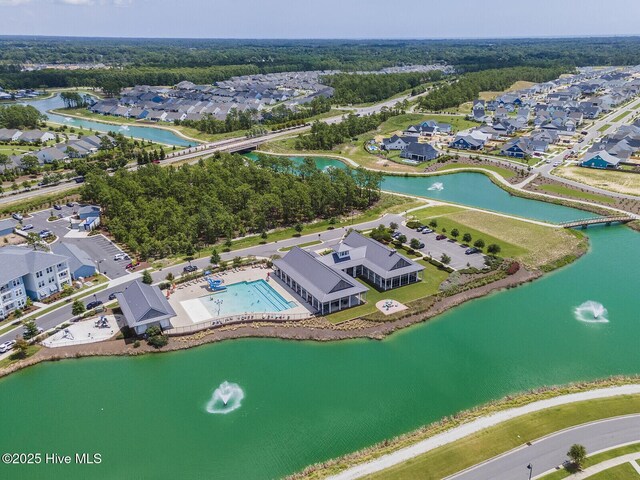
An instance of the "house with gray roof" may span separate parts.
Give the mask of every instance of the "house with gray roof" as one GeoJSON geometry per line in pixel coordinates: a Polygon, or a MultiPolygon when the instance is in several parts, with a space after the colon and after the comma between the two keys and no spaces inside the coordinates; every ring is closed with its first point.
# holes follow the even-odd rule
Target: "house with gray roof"
{"type": "Polygon", "coordinates": [[[22,131],[16,129],[12,129],[0,128],[0,141],[4,142],[8,142],[17,141],[22,134],[22,131]]]}
{"type": "Polygon", "coordinates": [[[397,251],[357,232],[351,231],[330,254],[321,256],[296,247],[288,252],[283,258],[274,262],[275,275],[299,296],[321,314],[330,314],[350,307],[359,305],[365,301],[368,288],[354,279],[359,277],[383,291],[420,281],[424,267],[398,253],[397,251]]]}
{"type": "Polygon", "coordinates": [[[156,325],[164,330],[172,328],[171,319],[177,315],[161,291],[158,287],[145,284],[140,280],[135,280],[124,289],[124,291],[116,293],[116,298],[118,302],[126,321],[127,325],[138,334],[144,334],[149,327],[156,325]]]}
{"type": "Polygon", "coordinates": [[[423,162],[433,160],[437,158],[440,154],[431,144],[427,143],[419,143],[415,142],[408,145],[402,152],[400,156],[405,159],[406,159],[418,162],[423,162]]]}
{"type": "Polygon", "coordinates": [[[83,250],[73,244],[57,242],[52,246],[52,252],[62,256],[67,257],[69,269],[72,277],[74,280],[91,277],[97,273],[96,264],[90,256],[83,250]]]}

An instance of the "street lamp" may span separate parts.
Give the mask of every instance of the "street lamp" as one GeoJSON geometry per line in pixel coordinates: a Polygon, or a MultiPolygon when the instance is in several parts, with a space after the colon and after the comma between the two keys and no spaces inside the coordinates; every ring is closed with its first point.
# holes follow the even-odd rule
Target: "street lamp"
{"type": "Polygon", "coordinates": [[[529,471],[529,480],[531,480],[532,476],[533,468],[531,463],[530,462],[527,466],[527,468],[529,471]]]}

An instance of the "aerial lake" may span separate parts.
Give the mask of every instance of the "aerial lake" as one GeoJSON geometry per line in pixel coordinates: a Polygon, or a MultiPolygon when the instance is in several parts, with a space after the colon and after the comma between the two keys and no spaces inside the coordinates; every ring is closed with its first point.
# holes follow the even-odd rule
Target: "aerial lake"
{"type": "MultiPolygon", "coordinates": [[[[640,372],[640,298],[637,294],[640,236],[624,226],[589,228],[591,250],[578,261],[535,282],[469,302],[430,321],[398,332],[382,341],[362,340],[322,343],[256,339],[228,341],[179,352],[133,358],[94,358],[41,364],[0,380],[3,433],[0,439],[2,452],[102,453],[102,464],[85,466],[1,466],[0,471],[5,478],[91,479],[114,478],[225,478],[268,479],[281,477],[311,464],[362,448],[454,413],[510,394],[542,386],[640,372]],[[244,395],[227,414],[212,413],[208,406],[215,391],[225,381],[238,385],[244,395]],[[606,307],[608,323],[591,323],[579,317],[575,309],[589,300],[606,307]]],[[[422,195],[537,219],[560,221],[590,216],[582,211],[510,196],[480,174],[461,174],[424,178],[385,177],[383,189],[422,195]],[[444,183],[441,191],[427,190],[435,181],[444,183]]]]}

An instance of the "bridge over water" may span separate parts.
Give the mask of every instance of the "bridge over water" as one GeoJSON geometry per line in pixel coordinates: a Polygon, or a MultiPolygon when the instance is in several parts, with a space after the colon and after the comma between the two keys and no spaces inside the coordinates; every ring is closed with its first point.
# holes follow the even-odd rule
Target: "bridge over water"
{"type": "Polygon", "coordinates": [[[586,228],[591,225],[610,225],[614,223],[626,223],[635,220],[635,217],[628,215],[611,215],[613,216],[608,216],[584,219],[566,222],[561,223],[560,225],[565,228],[573,228],[577,227],[586,228]]]}

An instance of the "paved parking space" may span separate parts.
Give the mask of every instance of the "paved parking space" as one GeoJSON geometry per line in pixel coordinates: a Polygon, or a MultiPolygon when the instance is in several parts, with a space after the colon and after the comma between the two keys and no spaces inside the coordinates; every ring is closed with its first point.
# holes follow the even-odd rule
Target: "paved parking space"
{"type": "Polygon", "coordinates": [[[466,255],[465,252],[468,248],[455,241],[446,239],[440,240],[436,240],[437,232],[424,234],[409,228],[404,225],[399,225],[398,230],[407,237],[408,244],[412,238],[416,238],[426,245],[425,247],[418,250],[439,261],[443,253],[447,255],[451,258],[450,266],[455,269],[458,270],[470,267],[480,268],[484,268],[484,257],[482,253],[477,253],[466,255]]]}

